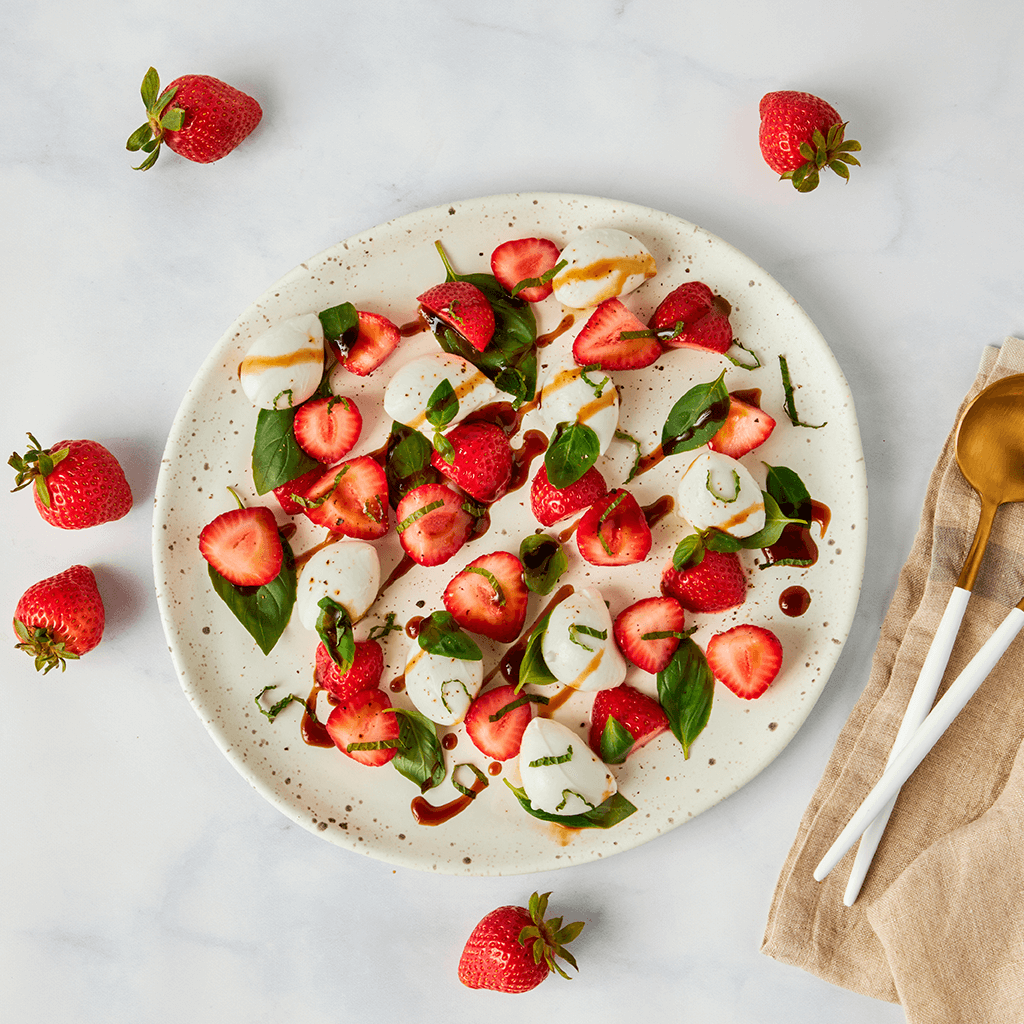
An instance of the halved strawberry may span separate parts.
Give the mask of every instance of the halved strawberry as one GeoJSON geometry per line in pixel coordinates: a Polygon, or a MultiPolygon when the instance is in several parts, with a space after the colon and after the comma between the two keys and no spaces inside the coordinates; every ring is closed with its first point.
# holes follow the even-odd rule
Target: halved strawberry
{"type": "Polygon", "coordinates": [[[322,477],[323,471],[322,466],[317,466],[287,483],[273,489],[273,493],[279,502],[284,512],[291,516],[297,515],[305,511],[295,498],[307,498],[309,489],[322,477]]]}
{"type": "Polygon", "coordinates": [[[473,530],[475,519],[464,506],[465,499],[443,484],[424,484],[408,492],[399,503],[396,512],[400,542],[406,553],[419,565],[432,566],[442,564],[452,557],[468,539],[473,530]]]}
{"type": "Polygon", "coordinates": [[[392,321],[380,314],[358,311],[358,335],[344,356],[339,360],[346,370],[360,376],[366,376],[382,364],[398,345],[401,339],[400,331],[392,321]]]}
{"type": "Polygon", "coordinates": [[[729,317],[732,308],[725,299],[714,294],[707,285],[699,281],[689,281],[674,289],[658,306],[650,322],[651,328],[660,331],[662,344],[667,348],[690,347],[724,353],[732,346],[733,333],[729,317]]]}
{"type": "Polygon", "coordinates": [[[473,498],[486,503],[494,501],[504,493],[511,479],[513,467],[513,451],[507,435],[498,425],[488,422],[472,422],[457,425],[444,436],[451,447],[452,462],[447,460],[438,449],[434,451],[431,462],[433,466],[473,498]]]}
{"type": "Polygon", "coordinates": [[[507,760],[519,754],[523,734],[533,715],[532,701],[518,693],[514,685],[509,684],[485,691],[474,700],[466,714],[464,721],[467,733],[475,746],[485,755],[499,761],[507,760]]]}
{"type": "MultiPolygon", "coordinates": [[[[547,239],[532,237],[505,241],[493,251],[490,262],[493,275],[510,293],[525,280],[540,279],[557,265],[561,252],[555,243],[547,239]]],[[[552,293],[552,286],[549,280],[546,284],[527,286],[516,292],[517,297],[531,303],[540,302],[552,293]]]]}
{"type": "Polygon", "coordinates": [[[296,441],[301,449],[313,458],[324,464],[333,464],[339,461],[353,448],[359,437],[362,427],[362,417],[354,401],[350,398],[339,396],[331,396],[307,400],[296,410],[293,422],[293,429],[296,441]]]}
{"type": "Polygon", "coordinates": [[[658,702],[635,688],[623,683],[616,687],[599,691],[595,697],[591,714],[591,728],[588,741],[591,748],[605,763],[621,763],[629,755],[669,728],[669,717],[658,702]],[[629,739],[613,728],[607,728],[611,718],[628,734],[629,739]]]}
{"type": "Polygon", "coordinates": [[[757,405],[739,398],[734,394],[729,394],[729,410],[726,421],[708,443],[708,447],[736,459],[740,458],[766,441],[776,425],[776,420],[757,405]]]}
{"type": "Polygon", "coordinates": [[[563,488],[554,487],[549,481],[545,467],[542,463],[533,480],[530,497],[533,514],[543,526],[551,526],[589,507],[608,492],[604,476],[593,466],[577,481],[563,488]]]}
{"type": "Polygon", "coordinates": [[[360,456],[325,470],[317,481],[309,488],[305,497],[297,499],[307,517],[316,524],[337,533],[364,540],[378,539],[388,533],[388,489],[384,469],[370,456],[360,456]]]}
{"type": "Polygon", "coordinates": [[[339,700],[344,700],[356,693],[378,688],[383,674],[384,659],[382,647],[374,638],[355,642],[355,658],[349,670],[343,674],[323,643],[319,643],[315,655],[314,682],[339,700]]]}
{"type": "Polygon", "coordinates": [[[450,281],[430,288],[416,299],[429,316],[439,319],[465,338],[467,342],[479,351],[483,351],[493,336],[495,328],[495,319],[493,309],[482,291],[474,285],[465,281],[450,281]]]}
{"type": "Polygon", "coordinates": [[[633,495],[621,488],[613,490],[593,504],[581,518],[576,531],[577,546],[583,558],[594,565],[626,565],[643,561],[649,553],[652,545],[652,534],[643,512],[633,495]]]}
{"type": "Polygon", "coordinates": [[[283,563],[283,548],[275,518],[270,509],[260,506],[234,509],[219,516],[203,528],[199,536],[200,553],[220,575],[236,586],[257,587],[269,583],[278,576],[283,563]]]}
{"type": "Polygon", "coordinates": [[[736,694],[745,699],[755,699],[764,693],[776,677],[781,667],[783,653],[782,646],[776,635],[766,628],[749,624],[744,624],[712,636],[707,645],[706,656],[714,676],[736,694]]]}
{"type": "Polygon", "coordinates": [[[658,673],[668,665],[684,633],[684,609],[675,598],[663,596],[642,599],[620,612],[614,621],[613,630],[615,639],[622,653],[638,667],[650,673],[658,673]]]}
{"type": "Polygon", "coordinates": [[[662,343],[651,334],[648,327],[641,321],[617,298],[609,298],[598,305],[576,338],[573,344],[573,357],[580,366],[598,365],[602,370],[609,371],[638,369],[651,365],[663,354],[662,343]],[[627,339],[620,337],[623,333],[642,332],[643,336],[627,339]]]}
{"type": "Polygon", "coordinates": [[[476,558],[450,581],[443,594],[442,599],[445,607],[463,628],[502,643],[511,643],[517,639],[523,628],[527,612],[529,593],[525,583],[523,564],[517,556],[505,551],[497,551],[476,558]]]}
{"type": "Polygon", "coordinates": [[[387,763],[396,756],[400,730],[398,716],[389,710],[392,706],[390,699],[383,690],[377,689],[354,693],[333,709],[326,723],[326,729],[339,750],[359,763],[370,766],[379,766],[387,763]],[[367,749],[358,749],[365,744],[367,749]]]}
{"type": "Polygon", "coordinates": [[[676,598],[686,610],[696,612],[719,612],[744,604],[748,581],[736,553],[705,550],[701,562],[677,570],[670,562],[662,573],[661,588],[663,593],[676,598]]]}

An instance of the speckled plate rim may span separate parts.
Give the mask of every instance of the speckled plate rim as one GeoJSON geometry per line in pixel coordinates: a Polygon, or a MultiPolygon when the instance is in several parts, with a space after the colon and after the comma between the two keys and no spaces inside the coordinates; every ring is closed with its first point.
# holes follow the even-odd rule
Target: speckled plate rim
{"type": "MultiPolygon", "coordinates": [[[[629,203],[595,197],[554,193],[522,193],[465,200],[407,214],[341,242],[292,269],[241,314],[202,363],[170,429],[156,490],[152,546],[157,599],[171,655],[185,694],[222,752],[263,797],[300,825],[338,845],[401,866],[444,873],[478,875],[517,874],[580,864],[636,847],[696,816],[745,785],[778,756],[803,724],[837,662],[856,613],[866,556],[867,492],[865,468],[853,400],[841,370],[821,334],[792,297],[768,274],[727,242],[678,217],[629,203]],[[571,834],[528,817],[504,794],[468,827],[457,821],[433,830],[415,826],[408,812],[409,791],[366,801],[370,770],[323,760],[326,753],[281,740],[279,731],[257,741],[291,764],[256,763],[238,736],[265,728],[251,701],[259,686],[249,680],[244,701],[231,693],[239,687],[211,681],[210,663],[244,657],[247,639],[223,606],[204,604],[206,566],[194,552],[198,529],[223,508],[182,498],[185,475],[225,474],[199,446],[208,419],[203,404],[211,388],[219,400],[234,402],[238,388],[231,374],[254,331],[278,317],[345,301],[345,294],[309,305],[310,297],[356,252],[363,263],[352,272],[369,274],[386,244],[417,247],[413,264],[436,235],[462,259],[476,246],[481,256],[503,238],[540,234],[567,241],[572,231],[602,225],[632,230],[660,257],[658,281],[658,293],[646,300],[645,314],[680,278],[682,262],[732,300],[737,331],[752,348],[765,347],[760,370],[730,372],[729,387],[762,387],[767,409],[782,410],[776,358],[781,333],[795,374],[808,372],[799,396],[808,422],[824,410],[830,422],[827,456],[795,452],[797,470],[811,475],[812,492],[830,504],[834,518],[823,556],[812,569],[778,571],[778,584],[803,583],[827,609],[828,620],[794,645],[807,664],[785,669],[774,687],[756,703],[717,697],[710,725],[685,762],[671,737],[660,737],[650,763],[623,770],[640,812],[609,831],[591,830],[571,834]],[[324,785],[327,798],[310,797],[293,775],[324,785]],[[684,250],[672,249],[662,270],[668,235],[684,250]],[[837,594],[826,589],[840,574],[843,582],[837,594]],[[365,774],[352,781],[344,773],[352,768],[365,774]],[[641,797],[655,791],[651,806],[641,797]]],[[[388,313],[385,282],[377,295],[352,302],[388,313]]],[[[760,615],[736,618],[775,622],[784,630],[793,623],[762,608],[760,615]]],[[[713,379],[723,364],[710,356],[698,378],[713,379]]],[[[236,432],[247,460],[252,427],[236,432]]]]}

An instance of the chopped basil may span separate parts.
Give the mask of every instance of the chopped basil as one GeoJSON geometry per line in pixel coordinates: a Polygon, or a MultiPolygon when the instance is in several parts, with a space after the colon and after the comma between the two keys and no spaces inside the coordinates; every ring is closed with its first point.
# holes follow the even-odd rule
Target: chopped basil
{"type": "Polygon", "coordinates": [[[819,429],[827,425],[827,421],[821,424],[811,424],[801,421],[796,410],[794,390],[786,358],[780,354],[779,361],[785,397],[784,404],[784,409],[793,425],[814,429],[819,429]]]}
{"type": "Polygon", "coordinates": [[[482,783],[482,788],[489,786],[489,780],[479,767],[471,763],[466,762],[458,764],[453,767],[451,781],[454,788],[463,795],[471,799],[475,799],[478,794],[478,790],[466,786],[457,780],[455,773],[459,768],[467,768],[471,770],[475,776],[478,783],[482,783]]]}
{"type": "Polygon", "coordinates": [[[513,792],[523,809],[537,819],[559,824],[567,828],[597,828],[604,829],[612,827],[636,812],[636,807],[620,793],[615,793],[601,804],[583,814],[565,815],[552,814],[533,807],[528,796],[524,790],[513,785],[505,778],[505,783],[513,792]]]}
{"type": "Polygon", "coordinates": [[[545,756],[529,762],[529,767],[544,767],[567,763],[571,761],[573,757],[573,751],[571,743],[564,754],[555,756],[545,756]]]}

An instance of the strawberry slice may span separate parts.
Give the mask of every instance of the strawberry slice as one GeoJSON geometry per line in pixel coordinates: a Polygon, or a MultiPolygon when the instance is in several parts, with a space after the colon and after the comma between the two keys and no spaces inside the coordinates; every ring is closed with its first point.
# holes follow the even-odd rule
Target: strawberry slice
{"type": "Polygon", "coordinates": [[[424,484],[408,492],[399,503],[396,512],[400,542],[407,555],[420,565],[431,566],[442,564],[455,555],[472,533],[476,519],[464,508],[464,499],[447,486],[440,484],[424,484]]]}
{"type": "Polygon", "coordinates": [[[445,607],[463,628],[502,643],[511,643],[517,639],[525,623],[529,594],[524,578],[524,567],[519,558],[507,551],[497,551],[476,558],[450,581],[443,594],[442,599],[445,607]]]}
{"type": "Polygon", "coordinates": [[[287,515],[294,516],[305,512],[304,508],[294,499],[307,497],[309,488],[322,476],[323,470],[321,466],[317,466],[287,483],[273,489],[273,493],[287,515]]]}
{"type": "Polygon", "coordinates": [[[370,456],[361,456],[325,470],[314,484],[309,488],[305,497],[297,496],[296,500],[311,521],[332,531],[363,540],[378,539],[388,533],[388,488],[384,469],[370,456]]]}
{"type": "Polygon", "coordinates": [[[474,285],[465,281],[450,281],[430,288],[416,299],[430,318],[439,320],[465,338],[468,343],[479,351],[484,351],[493,336],[495,329],[495,319],[493,310],[485,295],[474,285]]]}
{"type": "Polygon", "coordinates": [[[643,512],[636,499],[627,491],[618,487],[593,504],[581,518],[576,531],[577,546],[583,558],[594,565],[627,565],[643,561],[649,553],[652,545],[652,534],[643,512]]]}
{"type": "Polygon", "coordinates": [[[475,746],[487,756],[499,761],[506,761],[519,753],[523,734],[533,715],[532,702],[528,698],[518,694],[514,685],[508,684],[483,692],[474,700],[466,714],[464,721],[467,733],[475,746]]]}
{"type": "Polygon", "coordinates": [[[306,400],[296,411],[293,422],[293,429],[296,441],[301,449],[313,458],[324,464],[333,464],[339,461],[353,448],[359,437],[362,427],[362,417],[353,399],[340,396],[331,396],[306,400]]]}
{"type": "Polygon", "coordinates": [[[577,364],[584,366],[596,365],[606,371],[639,369],[653,364],[663,353],[662,343],[651,334],[649,328],[641,321],[617,298],[610,298],[599,304],[573,342],[573,356],[577,364]],[[645,336],[628,339],[621,338],[622,332],[642,332],[645,336]]]}
{"type": "Polygon", "coordinates": [[[545,465],[541,464],[531,486],[531,508],[536,519],[544,526],[549,527],[591,506],[608,492],[605,480],[599,471],[592,467],[578,480],[564,488],[558,488],[550,483],[545,465]]]}
{"type": "Polygon", "coordinates": [[[257,587],[269,583],[278,576],[283,563],[283,548],[274,515],[268,507],[255,507],[234,509],[219,516],[203,528],[199,536],[200,553],[218,573],[234,585],[244,587],[257,587]]]}
{"type": "Polygon", "coordinates": [[[457,425],[445,435],[445,439],[451,446],[451,461],[436,449],[431,460],[433,466],[473,498],[486,503],[493,502],[505,492],[511,479],[513,467],[513,452],[508,437],[498,425],[488,422],[471,422],[457,425]]]}
{"type": "Polygon", "coordinates": [[[719,430],[708,442],[708,448],[738,459],[756,448],[770,436],[776,424],[775,419],[761,409],[757,404],[746,401],[730,392],[729,399],[729,409],[726,421],[719,430]]]}
{"type": "Polygon", "coordinates": [[[358,310],[358,334],[345,356],[339,359],[345,369],[359,376],[366,376],[381,365],[397,346],[401,339],[400,331],[394,323],[383,315],[358,310]]]}
{"type": "Polygon", "coordinates": [[[378,688],[384,671],[384,659],[382,647],[376,640],[355,641],[355,658],[347,673],[342,673],[322,642],[318,644],[315,656],[314,683],[326,690],[337,700],[346,700],[354,694],[378,688]]]}
{"type": "Polygon", "coordinates": [[[661,332],[661,340],[666,348],[688,347],[709,350],[720,354],[726,352],[732,344],[733,333],[729,317],[732,309],[726,299],[716,295],[704,282],[692,281],[676,287],[658,306],[650,322],[650,327],[661,332]]]}
{"type": "MultiPolygon", "coordinates": [[[[510,293],[519,285],[526,280],[539,280],[557,265],[561,253],[556,244],[548,239],[532,237],[505,241],[493,251],[490,262],[493,275],[510,293]]],[[[544,284],[523,287],[515,293],[517,297],[531,303],[541,302],[553,292],[550,280],[544,284]]]]}
{"type": "Polygon", "coordinates": [[[400,723],[396,714],[388,711],[392,706],[390,699],[384,691],[377,689],[354,693],[333,709],[326,723],[327,730],[338,749],[361,764],[376,767],[387,763],[396,756],[400,730],[400,723]],[[367,749],[358,749],[363,745],[369,745],[367,749]]]}
{"type": "Polygon", "coordinates": [[[669,728],[669,717],[658,702],[635,688],[623,683],[616,687],[599,691],[595,697],[591,714],[591,728],[588,741],[591,748],[606,763],[621,763],[629,755],[669,728]],[[610,719],[619,725],[620,731],[608,727],[610,719]],[[628,738],[622,735],[621,729],[628,733],[628,738]]]}
{"type": "Polygon", "coordinates": [[[670,563],[663,572],[661,584],[662,592],[677,599],[685,610],[696,612],[720,612],[743,604],[746,596],[747,580],[737,553],[706,550],[699,564],[677,569],[670,563]]]}
{"type": "Polygon", "coordinates": [[[647,672],[655,674],[663,670],[669,663],[684,634],[684,609],[675,598],[663,596],[642,599],[620,612],[613,623],[613,633],[620,650],[636,666],[647,672]]]}
{"type": "Polygon", "coordinates": [[[782,646],[776,635],[766,628],[745,623],[713,636],[707,644],[706,656],[714,676],[741,698],[754,699],[762,695],[775,679],[781,667],[783,651],[782,646]]]}

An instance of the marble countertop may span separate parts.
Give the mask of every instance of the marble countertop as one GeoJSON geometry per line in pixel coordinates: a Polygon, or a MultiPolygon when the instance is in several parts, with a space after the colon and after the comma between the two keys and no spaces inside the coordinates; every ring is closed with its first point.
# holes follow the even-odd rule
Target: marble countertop
{"type": "Polygon", "coordinates": [[[95,567],[109,615],[103,644],[62,675],[38,676],[12,643],[2,649],[0,1014],[7,1022],[324,1021],[383,1014],[424,1019],[511,1021],[541,1011],[571,1022],[631,1013],[642,998],[647,1020],[703,1019],[721,1024],[887,1024],[905,1019],[902,1009],[836,988],[758,953],[772,892],[801,815],[846,717],[866,682],[881,620],[915,532],[929,473],[985,347],[1024,330],[1019,168],[1024,160],[1024,12],[1018,3],[899,5],[873,0],[828,11],[806,2],[729,0],[699,9],[659,0],[481,4],[469,0],[182,4],[163,14],[118,0],[76,6],[47,1],[5,8],[0,63],[5,102],[0,343],[8,373],[0,442],[18,451],[26,438],[92,437],[119,454],[137,499],[127,519],[89,531],[59,533],[39,519],[25,493],[3,499],[3,603],[11,611],[27,585],[79,561],[95,567]],[[654,842],[606,860],[541,875],[469,878],[414,871],[339,849],[291,822],[248,785],[217,749],[180,689],[157,611],[150,551],[153,497],[165,440],[182,396],[212,345],[252,300],[305,257],[395,216],[458,199],[529,190],[613,197],[679,215],[730,242],[776,277],[818,325],[847,377],[856,402],[870,486],[869,544],[861,600],[842,658],[803,728],[769,767],[733,796],[654,842]],[[150,63],[168,80],[186,71],[215,75],[258,97],[266,114],[256,133],[223,162],[199,167],[166,152],[152,171],[136,174],[123,142],[142,119],[137,86],[150,63]],[[516,999],[465,990],[455,978],[460,949],[478,919],[495,905],[524,902],[533,890],[553,890],[558,912],[589,922],[575,949],[581,972],[516,999]],[[801,196],[764,166],[757,147],[758,101],[767,90],[805,88],[832,101],[863,145],[861,169],[801,196]]]}

